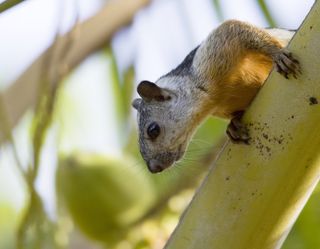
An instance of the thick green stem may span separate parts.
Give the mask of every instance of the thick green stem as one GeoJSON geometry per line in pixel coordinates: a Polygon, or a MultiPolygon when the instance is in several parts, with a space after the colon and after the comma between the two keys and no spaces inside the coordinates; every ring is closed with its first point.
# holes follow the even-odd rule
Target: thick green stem
{"type": "Polygon", "coordinates": [[[296,219],[319,180],[320,172],[320,131],[319,127],[320,119],[320,77],[319,73],[320,63],[320,3],[318,0],[288,48],[300,61],[303,73],[298,79],[286,79],[276,72],[272,73],[250,108],[244,117],[244,121],[250,130],[251,140],[250,145],[241,145],[227,144],[183,216],[178,226],[165,247],[167,249],[175,249],[179,248],[188,249],[269,249],[280,248],[296,219]]]}

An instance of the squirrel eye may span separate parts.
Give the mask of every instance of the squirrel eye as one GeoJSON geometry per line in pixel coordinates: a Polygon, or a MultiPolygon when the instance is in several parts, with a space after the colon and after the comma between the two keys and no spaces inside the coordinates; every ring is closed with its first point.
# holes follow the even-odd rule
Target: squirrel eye
{"type": "Polygon", "coordinates": [[[147,133],[151,140],[153,140],[157,138],[160,134],[160,127],[156,122],[152,122],[148,127],[147,129],[147,133]]]}

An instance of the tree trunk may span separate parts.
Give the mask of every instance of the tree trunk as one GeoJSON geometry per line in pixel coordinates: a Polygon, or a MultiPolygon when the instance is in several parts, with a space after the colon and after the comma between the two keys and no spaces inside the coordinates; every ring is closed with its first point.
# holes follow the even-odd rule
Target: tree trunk
{"type": "Polygon", "coordinates": [[[311,11],[289,46],[289,50],[298,58],[301,64],[303,73],[298,79],[286,79],[276,72],[272,72],[265,85],[244,117],[244,122],[248,125],[252,139],[250,145],[239,145],[227,144],[217,160],[189,206],[182,217],[178,226],[169,240],[165,248],[170,249],[269,249],[280,248],[296,219],[319,180],[320,172],[320,73],[320,1],[316,1],[311,11]]]}

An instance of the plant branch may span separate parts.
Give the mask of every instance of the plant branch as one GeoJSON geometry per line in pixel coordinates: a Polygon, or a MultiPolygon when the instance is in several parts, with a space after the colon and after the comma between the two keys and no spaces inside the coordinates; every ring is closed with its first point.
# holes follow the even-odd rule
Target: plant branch
{"type": "Polygon", "coordinates": [[[9,141],[11,146],[14,159],[19,172],[24,180],[27,181],[27,178],[26,173],[23,167],[20,159],[18,153],[15,141],[14,140],[13,134],[11,128],[10,130],[11,125],[9,123],[8,119],[7,114],[4,108],[3,97],[1,93],[0,94],[0,120],[2,121],[0,125],[0,131],[4,134],[5,138],[9,141]]]}
{"type": "MultiPolygon", "coordinates": [[[[39,172],[41,152],[46,139],[46,136],[52,120],[58,90],[60,85],[63,81],[57,79],[63,78],[69,67],[67,63],[67,59],[72,48],[74,41],[75,33],[78,21],[78,13],[75,19],[75,24],[71,31],[68,33],[67,40],[63,47],[58,51],[55,45],[46,55],[46,57],[42,66],[41,75],[42,83],[38,91],[39,96],[36,105],[33,120],[32,140],[33,156],[33,162],[29,166],[26,182],[28,187],[29,198],[27,207],[19,225],[16,238],[17,248],[23,248],[27,240],[28,242],[27,230],[33,228],[36,232],[35,241],[38,246],[34,248],[42,248],[43,238],[42,234],[43,226],[45,223],[51,224],[44,210],[41,197],[39,196],[35,187],[35,183],[39,172]],[[52,65],[53,61],[57,64],[52,65]],[[46,69],[50,68],[51,72],[46,69]]],[[[60,25],[58,25],[55,40],[59,39],[59,31],[60,25]]],[[[54,45],[58,44],[54,42],[54,45]]]]}
{"type": "Polygon", "coordinates": [[[6,1],[5,1],[1,3],[0,4],[0,13],[1,13],[21,3],[25,1],[26,0],[8,0],[6,1]]]}

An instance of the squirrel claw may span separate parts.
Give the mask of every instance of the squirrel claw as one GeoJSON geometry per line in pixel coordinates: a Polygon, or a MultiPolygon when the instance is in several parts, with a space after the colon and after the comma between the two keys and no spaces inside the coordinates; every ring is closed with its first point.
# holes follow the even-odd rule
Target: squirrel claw
{"type": "Polygon", "coordinates": [[[287,76],[291,75],[296,79],[301,73],[301,68],[298,60],[293,57],[292,53],[284,49],[282,49],[275,57],[274,59],[276,70],[287,79],[290,78],[287,76]]]}
{"type": "Polygon", "coordinates": [[[250,137],[248,133],[248,129],[241,123],[241,118],[244,112],[245,111],[238,111],[240,112],[236,112],[234,118],[232,118],[227,128],[226,132],[232,142],[236,144],[249,144],[250,137]]]}

